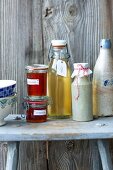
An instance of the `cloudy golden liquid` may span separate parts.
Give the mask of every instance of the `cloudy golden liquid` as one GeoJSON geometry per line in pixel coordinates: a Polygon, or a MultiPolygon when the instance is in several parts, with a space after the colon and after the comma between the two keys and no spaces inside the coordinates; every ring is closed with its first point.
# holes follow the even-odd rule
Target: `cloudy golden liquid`
{"type": "Polygon", "coordinates": [[[65,118],[70,117],[72,112],[71,105],[71,75],[70,68],[68,64],[64,58],[63,61],[65,61],[67,66],[67,77],[59,76],[61,75],[56,75],[56,71],[51,68],[53,63],[53,60],[51,63],[48,72],[48,95],[51,99],[52,100],[52,104],[48,107],[48,113],[49,117],[58,118],[65,118]]]}

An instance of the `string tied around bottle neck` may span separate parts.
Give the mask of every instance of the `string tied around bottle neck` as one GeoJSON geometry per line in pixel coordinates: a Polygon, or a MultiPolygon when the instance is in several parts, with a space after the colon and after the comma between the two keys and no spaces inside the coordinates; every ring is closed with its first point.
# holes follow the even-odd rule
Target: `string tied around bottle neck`
{"type": "Polygon", "coordinates": [[[71,76],[72,78],[76,77],[75,81],[75,85],[77,89],[77,94],[74,98],[76,99],[74,100],[78,100],[80,95],[79,89],[78,78],[81,78],[89,75],[93,73],[92,72],[89,67],[88,64],[89,63],[75,63],[74,66],[74,70],[71,76]]]}
{"type": "Polygon", "coordinates": [[[82,77],[87,76],[91,74],[92,74],[92,72],[88,66],[88,63],[75,63],[74,66],[74,70],[71,76],[71,78],[78,77],[82,77]]]}

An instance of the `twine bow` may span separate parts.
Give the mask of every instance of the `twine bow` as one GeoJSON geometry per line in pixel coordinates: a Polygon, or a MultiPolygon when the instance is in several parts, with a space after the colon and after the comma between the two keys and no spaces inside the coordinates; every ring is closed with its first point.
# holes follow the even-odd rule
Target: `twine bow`
{"type": "Polygon", "coordinates": [[[78,64],[76,68],[74,69],[75,71],[72,76],[72,77],[77,76],[76,80],[77,90],[77,97],[76,95],[75,100],[79,100],[78,99],[80,95],[78,82],[78,78],[81,77],[87,76],[93,72],[87,67],[88,68],[86,68],[81,65],[83,64],[78,64]],[[77,71],[77,72],[76,73],[76,71],[77,71]]]}

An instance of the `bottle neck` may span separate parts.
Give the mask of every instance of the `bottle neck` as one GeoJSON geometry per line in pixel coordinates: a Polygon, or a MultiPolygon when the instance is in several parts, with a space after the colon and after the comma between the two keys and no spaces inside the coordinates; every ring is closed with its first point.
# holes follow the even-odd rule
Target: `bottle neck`
{"type": "Polygon", "coordinates": [[[52,54],[53,52],[52,58],[59,59],[68,59],[69,57],[68,53],[67,52],[67,48],[65,47],[53,47],[52,50],[52,54]]]}
{"type": "Polygon", "coordinates": [[[78,84],[89,82],[90,82],[90,80],[89,76],[78,77],[76,76],[74,80],[76,82],[78,82],[78,84]]]}
{"type": "Polygon", "coordinates": [[[100,52],[99,55],[102,56],[110,56],[111,54],[111,49],[100,48],[100,52]]]}

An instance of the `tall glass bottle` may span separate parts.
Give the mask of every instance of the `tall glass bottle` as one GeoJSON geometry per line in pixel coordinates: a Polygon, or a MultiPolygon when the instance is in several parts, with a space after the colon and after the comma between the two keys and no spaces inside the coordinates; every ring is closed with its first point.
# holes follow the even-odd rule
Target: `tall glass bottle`
{"type": "Polygon", "coordinates": [[[100,51],[99,56],[96,62],[96,64],[94,68],[93,83],[93,114],[96,116],[106,116],[113,115],[113,59],[111,51],[111,41],[108,39],[102,39],[100,43],[100,51]]]}
{"type": "Polygon", "coordinates": [[[67,46],[67,44],[65,40],[52,40],[49,55],[50,62],[48,72],[48,96],[51,98],[52,102],[51,106],[49,106],[48,113],[49,117],[58,118],[65,118],[70,117],[71,113],[71,73],[70,66],[68,60],[69,60],[69,56],[67,46]]]}

